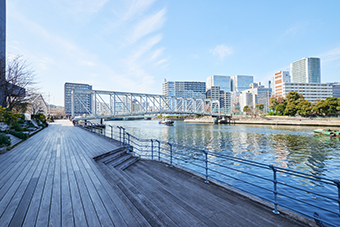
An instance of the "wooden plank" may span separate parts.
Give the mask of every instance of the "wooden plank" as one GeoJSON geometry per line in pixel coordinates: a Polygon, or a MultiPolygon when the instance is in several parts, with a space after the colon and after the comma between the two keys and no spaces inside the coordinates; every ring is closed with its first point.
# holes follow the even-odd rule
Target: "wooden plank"
{"type": "Polygon", "coordinates": [[[51,150],[47,149],[52,153],[52,156],[50,160],[49,166],[47,171],[48,171],[46,178],[44,187],[42,192],[42,196],[40,205],[36,222],[37,227],[38,226],[47,226],[49,222],[50,210],[51,205],[52,191],[53,179],[55,168],[56,155],[56,151],[51,150]]]}
{"type": "Polygon", "coordinates": [[[73,217],[75,225],[76,226],[82,226],[80,227],[88,226],[85,215],[83,206],[78,188],[77,181],[76,183],[75,175],[72,168],[71,163],[72,154],[70,152],[70,147],[69,143],[66,143],[67,145],[65,150],[66,154],[66,162],[68,177],[68,183],[69,183],[71,199],[72,203],[73,217]]]}
{"type": "MultiPolygon", "coordinates": [[[[31,199],[29,207],[24,221],[23,226],[35,226],[36,224],[37,217],[41,200],[42,196],[43,187],[44,187],[46,181],[47,171],[50,161],[52,154],[50,153],[45,152],[45,157],[43,161],[43,165],[42,168],[39,168],[40,170],[38,177],[38,182],[35,189],[33,196],[31,199]]],[[[36,171],[36,174],[38,174],[38,171],[36,171]]]]}
{"type": "Polygon", "coordinates": [[[49,219],[49,226],[53,227],[54,226],[59,227],[57,226],[61,226],[61,147],[60,142],[61,138],[59,137],[58,137],[55,151],[52,152],[56,152],[56,156],[55,169],[53,179],[52,189],[51,208],[49,219]]]}

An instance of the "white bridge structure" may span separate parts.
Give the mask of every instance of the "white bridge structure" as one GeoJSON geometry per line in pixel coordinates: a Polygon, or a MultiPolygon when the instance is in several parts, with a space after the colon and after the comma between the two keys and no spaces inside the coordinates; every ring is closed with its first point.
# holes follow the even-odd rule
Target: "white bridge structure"
{"type": "Polygon", "coordinates": [[[218,100],[194,98],[189,98],[152,94],[148,94],[125,92],[112,91],[90,90],[74,89],[71,94],[71,107],[72,117],[80,120],[102,118],[124,117],[133,116],[152,116],[160,114],[196,114],[214,116],[220,116],[220,104],[218,100]],[[85,109],[87,113],[80,116],[75,116],[75,105],[80,105],[85,109]],[[83,96],[87,97],[91,101],[86,103],[83,96]]]}

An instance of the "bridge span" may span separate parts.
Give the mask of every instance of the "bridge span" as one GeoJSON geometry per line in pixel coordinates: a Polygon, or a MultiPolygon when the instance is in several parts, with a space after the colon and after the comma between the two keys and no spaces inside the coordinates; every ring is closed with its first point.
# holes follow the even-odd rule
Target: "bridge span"
{"type": "Polygon", "coordinates": [[[189,98],[173,96],[169,96],[154,94],[150,94],[114,91],[89,90],[74,89],[71,94],[71,106],[72,118],[83,119],[109,118],[116,117],[139,116],[152,116],[160,114],[193,114],[206,115],[216,117],[222,115],[220,111],[220,104],[218,100],[198,98],[189,98]],[[82,114],[81,116],[76,116],[76,106],[81,106],[86,110],[86,114],[82,114]],[[84,102],[84,97],[90,100],[90,105],[84,102]]]}

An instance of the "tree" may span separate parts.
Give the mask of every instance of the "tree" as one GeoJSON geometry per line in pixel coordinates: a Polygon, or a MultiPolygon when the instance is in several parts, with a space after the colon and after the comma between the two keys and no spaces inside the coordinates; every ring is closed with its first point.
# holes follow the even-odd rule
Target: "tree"
{"type": "Polygon", "coordinates": [[[7,70],[5,71],[5,75],[2,75],[2,79],[0,85],[0,89],[2,92],[4,97],[0,105],[4,106],[11,110],[16,107],[20,106],[21,100],[25,96],[26,92],[31,92],[34,88],[35,83],[34,78],[35,77],[34,72],[29,66],[24,59],[20,56],[15,56],[5,60],[7,60],[7,70]]]}
{"type": "Polygon", "coordinates": [[[244,112],[248,113],[249,112],[252,110],[248,107],[250,106],[245,105],[247,106],[244,106],[243,111],[244,112]]]}
{"type": "Polygon", "coordinates": [[[312,108],[312,104],[306,100],[301,101],[296,107],[297,109],[297,114],[301,115],[302,116],[309,116],[311,114],[312,108]]]}
{"type": "Polygon", "coordinates": [[[275,111],[281,115],[283,115],[285,110],[286,106],[285,104],[278,104],[275,109],[275,111]]]}
{"type": "Polygon", "coordinates": [[[263,111],[264,107],[264,104],[260,103],[256,104],[256,109],[262,111],[263,111]]]}

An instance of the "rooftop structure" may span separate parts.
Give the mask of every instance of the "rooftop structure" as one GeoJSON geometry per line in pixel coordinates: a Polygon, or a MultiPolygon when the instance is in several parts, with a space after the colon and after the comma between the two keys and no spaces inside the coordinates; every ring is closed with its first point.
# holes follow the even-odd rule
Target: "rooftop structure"
{"type": "Polygon", "coordinates": [[[306,57],[292,63],[291,64],[291,82],[296,83],[321,83],[320,61],[320,58],[310,57],[306,57]]]}

